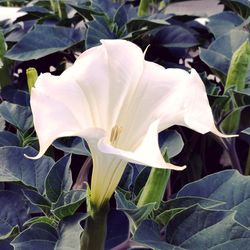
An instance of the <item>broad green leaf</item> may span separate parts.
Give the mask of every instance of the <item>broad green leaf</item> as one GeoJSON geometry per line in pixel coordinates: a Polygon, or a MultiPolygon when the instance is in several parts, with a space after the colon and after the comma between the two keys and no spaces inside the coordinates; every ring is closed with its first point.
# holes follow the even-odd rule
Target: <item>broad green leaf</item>
{"type": "MultiPolygon", "coordinates": [[[[130,20],[126,23],[128,33],[133,33],[137,31],[144,30],[144,32],[147,31],[152,30],[156,28],[162,27],[168,24],[165,20],[161,19],[150,19],[144,18],[136,19],[138,18],[134,18],[130,20]]],[[[167,20],[167,16],[165,16],[166,18],[167,20]]]]}
{"type": "Polygon", "coordinates": [[[197,250],[204,249],[233,249],[229,247],[234,246],[234,249],[241,249],[243,245],[248,245],[250,242],[250,230],[240,224],[234,220],[234,212],[230,211],[221,211],[204,209],[198,205],[195,205],[175,215],[173,218],[168,224],[166,228],[166,241],[171,244],[187,249],[197,250]]]}
{"type": "Polygon", "coordinates": [[[193,47],[199,45],[199,42],[194,34],[189,30],[184,28],[184,27],[176,25],[168,25],[163,28],[158,32],[156,34],[153,40],[152,44],[156,46],[170,47],[175,48],[173,47],[182,48],[186,48],[193,47]]]}
{"type": "Polygon", "coordinates": [[[190,197],[187,196],[183,197],[172,199],[166,202],[162,202],[157,210],[158,211],[154,211],[154,216],[156,216],[156,221],[164,225],[166,225],[173,216],[183,210],[194,205],[198,204],[205,208],[211,208],[215,207],[224,203],[224,202],[214,200],[205,198],[197,197],[190,197]]]}
{"type": "Polygon", "coordinates": [[[229,32],[219,37],[214,41],[213,41],[207,49],[200,48],[200,56],[201,60],[205,62],[207,65],[226,76],[227,74],[230,63],[230,61],[234,52],[240,47],[242,43],[246,41],[248,37],[248,32],[242,31],[235,29],[234,29],[229,32]]]}
{"type": "Polygon", "coordinates": [[[190,183],[185,186],[178,192],[177,197],[184,197],[188,196],[201,197],[210,199],[220,201],[225,203],[216,207],[216,209],[220,209],[233,210],[236,212],[235,219],[245,226],[250,228],[250,216],[249,212],[250,202],[250,176],[245,176],[241,175],[238,171],[234,170],[226,170],[205,177],[202,179],[192,183],[190,183]]]}
{"type": "Polygon", "coordinates": [[[50,202],[44,197],[40,194],[35,191],[26,189],[27,190],[23,190],[23,192],[25,196],[30,202],[32,204],[40,208],[45,214],[49,213],[51,206],[50,202]]]}
{"type": "Polygon", "coordinates": [[[5,42],[5,38],[3,33],[0,29],[0,89],[1,89],[11,83],[11,62],[7,59],[4,57],[6,52],[7,47],[5,42]]]}
{"type": "Polygon", "coordinates": [[[186,208],[173,208],[175,209],[170,209],[163,212],[157,216],[155,218],[156,222],[158,222],[158,223],[163,225],[167,225],[170,220],[178,213],[184,210],[186,208]]]}
{"type": "Polygon", "coordinates": [[[103,15],[103,13],[99,11],[94,10],[91,6],[83,5],[78,5],[71,3],[68,5],[70,6],[76,10],[78,14],[79,14],[84,18],[88,19],[89,20],[93,20],[93,16],[96,15],[103,15]]]}
{"type": "Polygon", "coordinates": [[[31,31],[27,34],[16,44],[8,51],[5,56],[10,59],[14,60],[25,61],[34,59],[38,59],[47,55],[60,51],[62,51],[78,43],[84,39],[84,33],[83,31],[71,28],[53,26],[41,25],[36,25],[35,29],[31,31]],[[43,38],[46,37],[46,39],[43,38]]]}
{"type": "Polygon", "coordinates": [[[17,89],[17,86],[14,85],[10,85],[1,90],[1,95],[4,100],[10,103],[17,104],[21,106],[29,106],[30,104],[30,97],[29,93],[23,90],[17,89]]]}
{"type": "Polygon", "coordinates": [[[244,18],[248,18],[250,15],[250,4],[249,0],[222,0],[220,1],[235,12],[242,16],[244,18]]]}
{"type": "Polygon", "coordinates": [[[63,191],[69,191],[72,185],[72,177],[70,167],[69,169],[71,162],[71,155],[68,154],[55,163],[55,164],[50,170],[45,180],[45,191],[46,195],[49,199],[52,202],[56,202],[63,191]]]}
{"type": "Polygon", "coordinates": [[[52,250],[56,249],[54,248],[58,239],[58,234],[55,228],[46,223],[39,222],[41,223],[32,224],[28,229],[25,230],[14,239],[11,243],[11,244],[15,249],[20,250],[35,250],[33,249],[40,250],[52,250]]]}
{"type": "Polygon", "coordinates": [[[108,215],[107,224],[107,235],[105,245],[105,250],[109,250],[112,249],[128,239],[129,237],[129,221],[127,217],[124,213],[125,212],[115,210],[111,210],[108,215]]]}
{"type": "Polygon", "coordinates": [[[83,230],[83,229],[80,224],[81,221],[85,220],[88,216],[87,214],[75,214],[75,215],[67,217],[60,221],[59,226],[59,237],[56,243],[54,250],[75,250],[80,249],[80,236],[83,230]]]}
{"type": "Polygon", "coordinates": [[[86,144],[84,140],[82,138],[78,137],[67,137],[63,138],[60,138],[54,141],[53,144],[54,147],[63,151],[67,153],[90,156],[90,153],[86,146],[86,144]]]}
{"type": "Polygon", "coordinates": [[[29,217],[29,205],[22,195],[12,191],[1,190],[0,193],[0,202],[1,206],[0,215],[0,240],[7,238],[12,234],[14,234],[18,232],[18,227],[22,229],[22,225],[29,217]]]}
{"type": "Polygon", "coordinates": [[[213,15],[209,17],[209,21],[206,25],[208,26],[210,30],[214,35],[217,38],[222,35],[228,32],[238,26],[242,24],[244,20],[240,16],[233,12],[229,11],[224,11],[217,14],[213,15]]]}
{"type": "Polygon", "coordinates": [[[159,250],[184,250],[184,248],[178,247],[170,244],[162,240],[161,231],[160,233],[161,228],[160,227],[156,222],[149,220],[144,220],[146,221],[142,221],[135,233],[134,236],[134,240],[137,242],[141,243],[142,245],[146,247],[150,247],[150,249],[159,250]]]}
{"type": "Polygon", "coordinates": [[[210,67],[218,71],[224,75],[226,75],[230,64],[230,58],[227,57],[220,52],[214,50],[208,49],[210,48],[206,49],[200,48],[200,56],[201,60],[207,64],[210,67]]]}
{"type": "Polygon", "coordinates": [[[31,156],[37,155],[37,151],[30,147],[22,148],[12,146],[10,147],[0,147],[0,181],[4,182],[8,182],[12,181],[19,182],[19,181],[28,186],[34,187],[42,194],[44,191],[44,180],[54,163],[53,159],[45,156],[37,160],[32,160],[25,157],[24,154],[31,156]]]}
{"type": "Polygon", "coordinates": [[[55,214],[58,218],[62,219],[63,218],[74,214],[75,212],[80,206],[84,201],[86,198],[86,191],[84,190],[70,190],[72,191],[64,192],[60,195],[60,196],[58,200],[55,204],[53,204],[51,212],[55,214]]]}
{"type": "Polygon", "coordinates": [[[171,158],[179,154],[181,151],[184,145],[181,135],[178,132],[174,130],[166,130],[162,132],[161,132],[159,136],[159,143],[162,150],[164,152],[166,148],[167,152],[168,158],[171,158]]]}
{"type": "Polygon", "coordinates": [[[44,216],[40,216],[38,217],[34,217],[28,220],[24,223],[24,226],[29,226],[33,224],[40,223],[40,222],[48,224],[52,226],[54,226],[56,223],[55,219],[51,217],[44,216]]]}
{"type": "Polygon", "coordinates": [[[39,6],[32,5],[34,6],[27,6],[20,9],[20,11],[22,11],[28,13],[37,14],[35,15],[44,14],[50,14],[51,12],[47,9],[43,7],[39,6]]]}
{"type": "Polygon", "coordinates": [[[127,214],[129,219],[132,224],[132,225],[137,226],[142,220],[147,219],[150,214],[154,209],[155,205],[155,203],[150,203],[145,205],[138,208],[132,201],[127,200],[123,194],[121,192],[117,191],[115,194],[115,198],[117,203],[117,209],[122,211],[126,213],[127,214]]]}
{"type": "Polygon", "coordinates": [[[111,31],[104,17],[95,16],[95,19],[89,23],[89,26],[86,35],[85,47],[88,48],[90,48],[96,46],[100,44],[100,39],[114,39],[116,38],[115,34],[111,31]]]}
{"type": "Polygon", "coordinates": [[[118,27],[118,29],[120,29],[127,23],[129,18],[127,12],[127,10],[124,5],[121,5],[117,10],[113,18],[114,24],[115,22],[118,27]]]}
{"type": "Polygon", "coordinates": [[[25,131],[29,129],[33,126],[33,122],[31,110],[29,107],[26,107],[11,103],[4,101],[0,104],[0,115],[8,122],[17,128],[22,131],[25,131]]]}
{"type": "Polygon", "coordinates": [[[16,135],[15,134],[8,131],[0,131],[0,147],[7,146],[19,146],[19,141],[16,135]]]}

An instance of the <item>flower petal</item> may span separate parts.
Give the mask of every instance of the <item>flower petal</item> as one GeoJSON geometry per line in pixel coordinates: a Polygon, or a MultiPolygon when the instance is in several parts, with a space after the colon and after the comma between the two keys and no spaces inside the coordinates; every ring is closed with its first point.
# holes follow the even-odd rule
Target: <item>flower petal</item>
{"type": "Polygon", "coordinates": [[[186,168],[185,166],[181,167],[173,166],[175,165],[165,162],[165,161],[161,154],[158,143],[158,131],[159,119],[158,121],[153,122],[149,128],[141,144],[137,148],[134,152],[128,151],[113,147],[106,139],[107,138],[102,138],[98,143],[98,148],[101,152],[106,154],[118,156],[120,158],[132,163],[140,164],[149,166],[159,168],[167,169],[182,170],[186,168]]]}
{"type": "Polygon", "coordinates": [[[81,55],[74,64],[74,65],[65,71],[62,76],[67,75],[76,80],[88,99],[88,102],[91,107],[92,116],[96,127],[100,127],[106,130],[111,129],[115,124],[115,122],[125,99],[128,95],[128,92],[133,91],[141,75],[143,68],[143,54],[140,48],[130,42],[123,40],[102,40],[102,45],[88,50],[81,54],[81,55]]]}
{"type": "MultiPolygon", "coordinates": [[[[40,148],[40,152],[35,158],[41,157],[45,152],[51,143],[57,138],[67,136],[87,136],[86,131],[93,127],[89,113],[89,107],[80,88],[74,81],[74,80],[63,77],[53,76],[47,73],[39,76],[37,80],[34,88],[32,88],[31,97],[31,106],[33,115],[34,125],[39,140],[40,148]]],[[[92,131],[90,135],[95,136],[97,132],[92,131]]]]}
{"type": "Polygon", "coordinates": [[[215,125],[213,116],[211,108],[209,104],[204,84],[198,74],[193,68],[190,73],[180,69],[167,69],[168,74],[168,78],[176,79],[174,84],[175,86],[171,94],[170,99],[166,101],[165,105],[169,107],[169,109],[163,112],[163,117],[161,121],[159,132],[170,126],[175,125],[173,124],[184,126],[194,130],[202,134],[209,132],[211,132],[221,137],[233,137],[236,135],[225,135],[218,131],[215,125]]]}

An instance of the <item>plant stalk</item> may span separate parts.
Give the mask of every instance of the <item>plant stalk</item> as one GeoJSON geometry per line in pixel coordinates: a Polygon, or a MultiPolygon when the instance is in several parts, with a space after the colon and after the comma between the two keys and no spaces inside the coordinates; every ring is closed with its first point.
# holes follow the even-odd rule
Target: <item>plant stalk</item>
{"type": "Polygon", "coordinates": [[[107,231],[107,218],[109,210],[109,201],[107,201],[101,208],[97,208],[91,207],[90,216],[86,219],[85,228],[81,236],[81,250],[104,250],[105,242],[107,231]]]}
{"type": "Polygon", "coordinates": [[[151,2],[151,0],[140,0],[140,3],[138,9],[138,16],[144,16],[148,15],[149,10],[149,6],[151,2]]]}
{"type": "Polygon", "coordinates": [[[245,173],[243,174],[247,175],[250,175],[250,148],[249,146],[248,153],[246,162],[245,173]]]}

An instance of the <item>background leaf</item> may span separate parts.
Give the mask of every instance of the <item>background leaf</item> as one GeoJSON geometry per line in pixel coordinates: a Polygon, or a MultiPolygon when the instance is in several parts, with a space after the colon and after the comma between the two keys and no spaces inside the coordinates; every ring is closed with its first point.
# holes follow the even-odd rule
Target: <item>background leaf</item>
{"type": "Polygon", "coordinates": [[[55,164],[50,170],[50,171],[47,176],[45,182],[45,189],[46,195],[49,199],[52,202],[56,202],[63,191],[69,191],[72,185],[72,177],[70,167],[69,169],[71,162],[71,155],[67,155],[63,157],[58,161],[55,164]]]}
{"type": "Polygon", "coordinates": [[[26,35],[6,53],[6,57],[13,60],[24,61],[33,59],[37,59],[56,52],[64,50],[76,44],[84,39],[84,33],[83,31],[71,28],[52,26],[41,25],[37,25],[34,30],[31,31],[26,35]],[[43,38],[46,37],[46,39],[43,38]]]}
{"type": "Polygon", "coordinates": [[[0,147],[0,181],[7,182],[13,181],[18,182],[20,181],[24,184],[35,188],[42,194],[44,190],[44,181],[49,171],[54,163],[53,159],[45,156],[37,160],[32,160],[25,157],[24,158],[24,154],[31,156],[37,155],[37,151],[30,147],[22,148],[16,147],[0,147]]]}

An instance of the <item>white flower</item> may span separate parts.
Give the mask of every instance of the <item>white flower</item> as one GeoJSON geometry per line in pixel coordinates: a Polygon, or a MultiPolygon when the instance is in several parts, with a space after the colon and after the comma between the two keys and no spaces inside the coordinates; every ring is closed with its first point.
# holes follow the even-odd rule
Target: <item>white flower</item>
{"type": "Polygon", "coordinates": [[[37,80],[31,94],[31,106],[34,118],[34,125],[40,142],[40,152],[35,158],[41,157],[56,138],[67,136],[79,136],[87,140],[93,159],[93,169],[91,185],[91,202],[97,206],[101,206],[103,202],[110,198],[118,184],[128,161],[153,167],[180,170],[185,169],[165,162],[161,154],[158,143],[158,133],[163,130],[175,124],[185,126],[203,134],[210,131],[218,135],[223,136],[216,128],[206,94],[204,84],[194,69],[189,73],[181,69],[165,69],[157,64],[145,61],[143,53],[139,47],[132,43],[124,40],[102,40],[102,45],[90,49],[81,54],[74,64],[59,76],[54,76],[48,73],[40,75],[37,80]]]}

